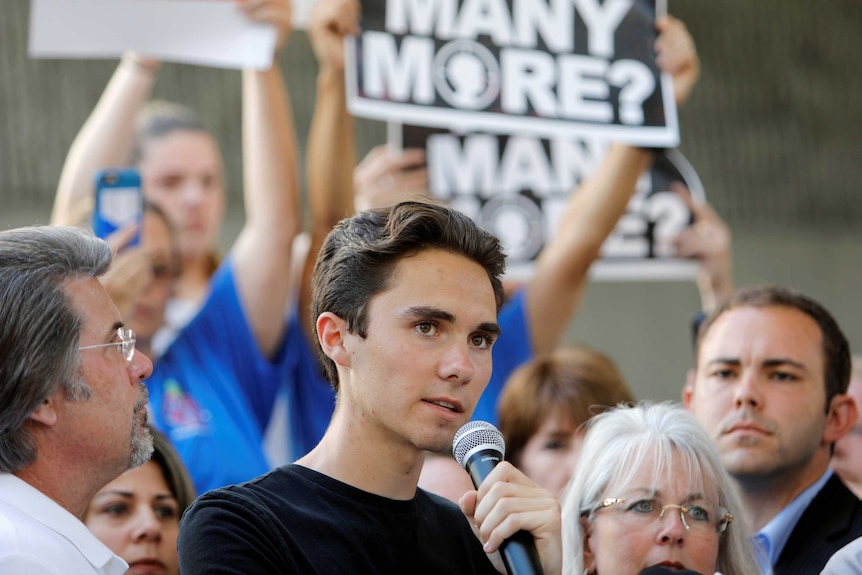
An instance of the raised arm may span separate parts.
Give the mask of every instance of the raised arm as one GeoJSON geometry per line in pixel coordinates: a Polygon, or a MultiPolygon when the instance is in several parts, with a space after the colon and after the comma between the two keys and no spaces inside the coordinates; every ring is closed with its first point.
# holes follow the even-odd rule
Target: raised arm
{"type": "MultiPolygon", "coordinates": [[[[587,281],[587,272],[599,254],[600,248],[623,214],[634,191],[638,176],[654,161],[653,152],[645,149],[622,145],[613,145],[595,172],[572,195],[562,217],[560,226],[537,260],[535,274],[526,287],[526,303],[534,354],[547,352],[554,347],[579,306],[587,281]]],[[[684,24],[670,15],[657,20],[659,36],[655,46],[658,66],[673,76],[677,103],[682,104],[688,97],[700,73],[700,67],[693,41],[684,24]]]]}
{"type": "Polygon", "coordinates": [[[306,335],[310,338],[316,337],[309,315],[311,300],[311,278],[317,255],[326,237],[337,222],[353,214],[353,170],[356,163],[353,119],[347,111],[344,79],[343,36],[356,32],[361,7],[357,0],[318,0],[310,15],[308,32],[318,63],[316,100],[308,140],[306,173],[311,217],[310,232],[310,243],[303,266],[299,297],[299,307],[306,335]]]}
{"type": "Polygon", "coordinates": [[[678,257],[695,258],[699,263],[697,281],[703,311],[708,313],[722,300],[729,296],[735,290],[732,271],[732,240],[730,228],[709,204],[695,201],[688,190],[684,185],[677,183],[671,187],[687,204],[694,218],[693,224],[675,237],[673,241],[678,257]]]}
{"type": "MultiPolygon", "coordinates": [[[[276,60],[267,71],[243,70],[243,166],[246,221],[231,251],[239,295],[258,344],[265,355],[273,355],[283,336],[285,310],[290,281],[289,272],[292,242],[299,229],[299,212],[296,144],[290,100],[276,60]]],[[[288,0],[245,0],[238,4],[251,20],[273,23],[279,32],[279,46],[283,44],[291,28],[291,15],[288,0]]]]}
{"type": "Polygon", "coordinates": [[[570,198],[561,219],[561,224],[538,258],[534,275],[526,286],[526,305],[534,354],[542,354],[553,348],[579,306],[587,281],[588,270],[599,254],[601,246],[625,212],[639,175],[653,161],[653,153],[644,149],[621,145],[613,145],[594,174],[584,181],[570,198]]]}
{"type": "Polygon", "coordinates": [[[50,222],[54,225],[83,225],[92,211],[94,203],[94,190],[93,179],[96,171],[103,168],[127,165],[131,160],[134,137],[135,118],[148,99],[155,80],[159,63],[128,54],[123,57],[94,109],[72,143],[63,166],[50,222]]]}

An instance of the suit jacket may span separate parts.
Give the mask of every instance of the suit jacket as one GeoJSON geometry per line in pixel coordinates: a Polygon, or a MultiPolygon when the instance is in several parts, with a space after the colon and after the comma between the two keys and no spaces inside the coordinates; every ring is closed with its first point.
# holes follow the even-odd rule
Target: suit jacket
{"type": "Polygon", "coordinates": [[[851,541],[862,536],[862,502],[842,482],[837,475],[833,475],[811,502],[795,526],[782,552],[773,568],[774,575],[818,575],[832,555],[851,541]]]}

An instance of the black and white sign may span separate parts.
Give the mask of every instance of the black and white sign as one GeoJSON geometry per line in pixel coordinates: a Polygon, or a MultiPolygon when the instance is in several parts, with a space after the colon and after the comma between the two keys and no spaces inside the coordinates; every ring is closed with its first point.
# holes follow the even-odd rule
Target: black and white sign
{"type": "MultiPolygon", "coordinates": [[[[593,173],[609,147],[608,140],[593,138],[541,139],[533,136],[480,134],[459,135],[446,131],[410,126],[390,125],[390,140],[399,146],[425,148],[431,193],[461,210],[502,240],[508,255],[508,276],[519,281],[532,276],[533,261],[549,238],[553,237],[570,196],[582,179],[593,173]]],[[[691,280],[697,272],[695,262],[674,257],[669,240],[692,223],[692,214],[683,200],[669,190],[672,181],[680,181],[687,185],[696,201],[705,201],[703,186],[691,165],[678,150],[667,150],[640,179],[628,209],[602,248],[601,257],[591,268],[591,277],[604,280],[691,280]]]]}
{"type": "Polygon", "coordinates": [[[362,33],[346,41],[348,106],[355,115],[409,124],[495,133],[523,132],[549,138],[598,137],[646,146],[671,147],[678,145],[679,133],[671,79],[656,68],[652,46],[656,36],[654,18],[665,11],[663,0],[369,0],[363,3],[362,33]]]}

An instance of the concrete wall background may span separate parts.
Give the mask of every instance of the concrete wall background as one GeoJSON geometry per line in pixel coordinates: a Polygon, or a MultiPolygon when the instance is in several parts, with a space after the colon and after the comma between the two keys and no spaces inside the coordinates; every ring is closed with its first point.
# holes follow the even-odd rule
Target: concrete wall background
{"type": "MultiPolygon", "coordinates": [[[[858,63],[862,50],[862,2],[848,0],[814,3],[803,0],[727,0],[718,3],[675,0],[669,9],[687,23],[697,43],[704,70],[702,80],[681,116],[682,150],[702,178],[711,202],[735,230],[735,275],[738,285],[773,282],[799,289],[825,303],[838,317],[856,351],[862,349],[862,317],[859,290],[862,285],[862,163],[859,158],[862,129],[862,80],[858,63]]],[[[53,194],[65,153],[114,69],[115,62],[93,61],[29,60],[26,56],[29,0],[6,0],[0,8],[0,229],[48,221],[53,194]]],[[[594,283],[567,334],[568,341],[591,345],[613,356],[640,398],[676,398],[691,360],[689,319],[700,303],[693,283],[594,283]]],[[[231,208],[221,242],[228,247],[241,224],[239,123],[240,73],[169,64],[161,70],[154,96],[194,105],[221,143],[227,166],[231,208]]],[[[315,65],[306,36],[298,31],[280,57],[293,100],[300,145],[303,149],[314,97],[315,65]]],[[[357,127],[357,147],[360,155],[386,138],[383,124],[359,120],[357,127]]]]}

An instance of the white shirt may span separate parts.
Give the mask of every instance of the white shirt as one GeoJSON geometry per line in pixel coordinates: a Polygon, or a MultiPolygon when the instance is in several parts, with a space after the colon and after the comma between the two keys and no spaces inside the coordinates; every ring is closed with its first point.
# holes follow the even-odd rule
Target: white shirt
{"type": "Polygon", "coordinates": [[[123,575],[129,566],[95,537],[79,519],[34,487],[12,474],[0,473],[0,572],[4,575],[123,575]]]}
{"type": "Polygon", "coordinates": [[[820,575],[857,575],[862,574],[862,538],[857,538],[835,553],[825,566],[820,575]]]}

